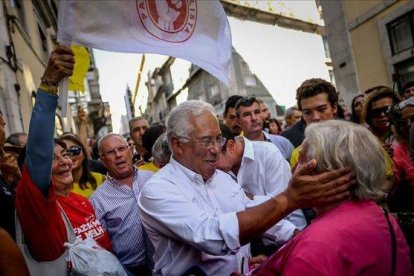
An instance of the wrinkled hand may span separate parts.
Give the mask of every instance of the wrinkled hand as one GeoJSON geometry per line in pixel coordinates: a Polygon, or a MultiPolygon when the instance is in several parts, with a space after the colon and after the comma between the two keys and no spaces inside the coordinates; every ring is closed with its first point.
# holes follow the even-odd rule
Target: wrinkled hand
{"type": "Polygon", "coordinates": [[[310,208],[327,205],[342,201],[350,196],[349,190],[356,183],[354,174],[349,168],[345,168],[337,170],[322,173],[318,175],[312,175],[313,171],[316,166],[316,160],[312,160],[295,171],[290,181],[289,186],[285,192],[290,207],[294,209],[305,208],[310,208]]]}
{"type": "Polygon", "coordinates": [[[86,113],[82,107],[80,106],[78,107],[77,118],[78,118],[80,123],[83,124],[83,123],[87,123],[87,117],[86,113]]]}
{"type": "Polygon", "coordinates": [[[268,257],[262,254],[257,256],[256,256],[249,259],[249,264],[250,270],[254,269],[258,267],[267,260],[268,257]]]}
{"type": "Polygon", "coordinates": [[[0,169],[4,179],[5,179],[8,184],[13,185],[17,184],[17,181],[19,181],[21,177],[21,173],[16,159],[12,154],[8,153],[4,153],[3,157],[0,163],[0,169]]]}
{"type": "Polygon", "coordinates": [[[58,45],[56,49],[51,53],[43,78],[47,81],[57,84],[64,78],[72,75],[75,61],[73,51],[69,47],[62,45],[58,45]]]}

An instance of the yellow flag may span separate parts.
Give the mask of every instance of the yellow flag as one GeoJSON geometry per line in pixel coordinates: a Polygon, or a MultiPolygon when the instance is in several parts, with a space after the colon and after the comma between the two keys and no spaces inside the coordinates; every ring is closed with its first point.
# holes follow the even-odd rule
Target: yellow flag
{"type": "Polygon", "coordinates": [[[81,46],[74,45],[70,47],[73,51],[75,55],[75,64],[73,72],[73,74],[69,79],[69,84],[68,89],[70,90],[74,90],[83,92],[85,91],[84,82],[84,78],[85,78],[89,68],[90,64],[90,57],[89,53],[85,47],[81,46]]]}

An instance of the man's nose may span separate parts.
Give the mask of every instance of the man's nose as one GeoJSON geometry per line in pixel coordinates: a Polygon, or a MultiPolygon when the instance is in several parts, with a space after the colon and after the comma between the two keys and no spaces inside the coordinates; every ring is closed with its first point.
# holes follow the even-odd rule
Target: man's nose
{"type": "Polygon", "coordinates": [[[321,121],[321,117],[319,112],[318,111],[314,111],[312,115],[312,122],[317,122],[321,121]]]}

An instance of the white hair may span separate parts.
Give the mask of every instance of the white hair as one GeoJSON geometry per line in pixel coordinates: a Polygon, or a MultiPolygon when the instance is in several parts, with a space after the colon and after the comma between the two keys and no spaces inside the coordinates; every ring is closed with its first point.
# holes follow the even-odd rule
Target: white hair
{"type": "Polygon", "coordinates": [[[152,149],[152,155],[155,163],[156,163],[160,165],[169,163],[171,152],[168,143],[168,141],[166,133],[162,133],[155,142],[152,149]]]}
{"type": "Polygon", "coordinates": [[[198,100],[190,100],[180,104],[171,111],[167,123],[167,128],[166,132],[170,149],[172,148],[171,141],[173,137],[177,138],[183,142],[188,142],[193,131],[193,124],[191,120],[194,116],[198,116],[205,113],[211,113],[214,117],[214,110],[212,106],[208,103],[203,102],[198,100]]]}
{"type": "Polygon", "coordinates": [[[102,142],[107,139],[113,136],[116,136],[122,139],[127,145],[127,142],[125,138],[121,135],[114,133],[109,133],[105,135],[99,139],[98,143],[98,147],[99,155],[103,154],[102,153],[102,142]]]}
{"type": "Polygon", "coordinates": [[[307,147],[307,159],[317,159],[317,164],[316,171],[320,173],[346,167],[350,167],[356,174],[357,185],[351,192],[354,198],[362,200],[370,199],[375,200],[381,199],[385,194],[380,188],[385,178],[385,171],[386,165],[385,152],[377,138],[365,127],[349,122],[338,120],[330,120],[322,122],[309,124],[305,131],[305,136],[304,147],[307,147]]]}

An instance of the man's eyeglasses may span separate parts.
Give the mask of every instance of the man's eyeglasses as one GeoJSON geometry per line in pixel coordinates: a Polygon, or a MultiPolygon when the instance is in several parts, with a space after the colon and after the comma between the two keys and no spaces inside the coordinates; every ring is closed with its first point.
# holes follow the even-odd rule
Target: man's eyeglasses
{"type": "Polygon", "coordinates": [[[131,148],[127,145],[121,145],[121,146],[114,148],[111,150],[110,150],[103,154],[103,155],[107,155],[112,157],[116,155],[117,152],[121,153],[125,152],[125,151],[130,149],[131,148]]]}
{"type": "Polygon", "coordinates": [[[194,140],[201,144],[204,149],[209,149],[213,147],[217,146],[221,148],[225,143],[227,138],[221,137],[217,139],[204,139],[198,140],[199,139],[194,140]]]}
{"type": "Polygon", "coordinates": [[[387,116],[391,113],[390,112],[391,106],[384,106],[386,107],[376,108],[371,110],[371,113],[373,117],[378,117],[382,115],[383,114],[387,116]]]}
{"type": "Polygon", "coordinates": [[[78,146],[75,146],[71,147],[71,148],[67,150],[68,154],[72,157],[80,155],[82,151],[82,148],[78,146]]]}

